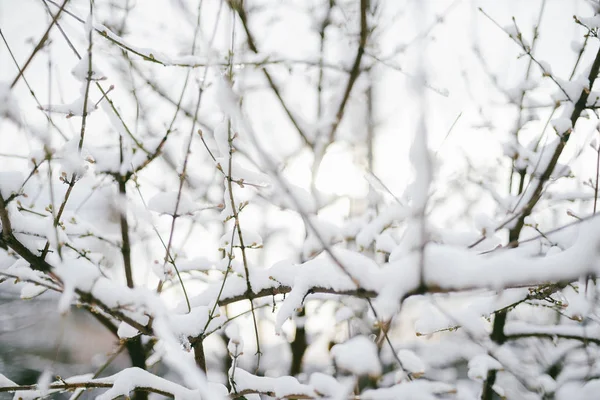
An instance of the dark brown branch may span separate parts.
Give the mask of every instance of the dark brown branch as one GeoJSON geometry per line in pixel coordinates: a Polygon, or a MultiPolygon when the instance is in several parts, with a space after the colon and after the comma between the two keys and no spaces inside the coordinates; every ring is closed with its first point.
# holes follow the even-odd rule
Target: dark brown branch
{"type": "MultiPolygon", "coordinates": [[[[60,383],[50,384],[47,389],[50,390],[61,390],[72,391],[78,389],[113,388],[113,383],[88,381],[88,382],[66,383],[60,383]]],[[[32,391],[39,390],[39,385],[18,385],[16,386],[8,386],[0,387],[0,392],[32,391]]],[[[156,393],[171,398],[175,398],[174,394],[163,390],[151,387],[137,387],[132,390],[135,391],[140,391],[156,393]]]]}
{"type": "MultiPolygon", "coordinates": [[[[531,214],[534,208],[540,200],[542,196],[545,183],[549,180],[568,141],[572,131],[562,133],[561,139],[556,148],[550,162],[545,170],[541,175],[530,199],[524,208],[520,211],[520,215],[514,228],[510,232],[510,242],[518,240],[521,231],[524,226],[525,219],[531,214]]],[[[589,89],[585,88],[583,89],[570,117],[571,124],[574,130],[577,121],[586,107],[587,101],[591,90],[598,75],[600,68],[600,50],[599,50],[592,66],[588,77],[589,83],[589,89]]]]}
{"type": "Polygon", "coordinates": [[[48,38],[50,32],[52,28],[57,22],[58,19],[69,1],[70,0],[64,0],[63,4],[59,9],[55,16],[53,16],[50,24],[40,40],[25,63],[22,68],[19,69],[19,72],[11,84],[11,90],[23,75],[25,71],[35,56],[43,47],[48,38]]]}
{"type": "MultiPolygon", "coordinates": [[[[492,331],[490,337],[495,344],[502,345],[507,339],[504,333],[504,327],[506,323],[508,310],[506,309],[496,312],[494,315],[494,321],[492,331]]],[[[493,388],[497,377],[497,370],[489,370],[483,385],[482,400],[493,400],[495,392],[493,388]]]]}
{"type": "MultiPolygon", "coordinates": [[[[124,265],[124,267],[127,285],[130,289],[134,287],[134,283],[132,275],[131,254],[131,245],[129,235],[129,228],[127,218],[127,210],[120,210],[120,223],[122,239],[121,249],[124,265]]],[[[121,196],[126,196],[126,177],[122,177],[118,180],[119,192],[121,196]]]]}
{"type": "MultiPolygon", "coordinates": [[[[292,359],[290,373],[293,376],[297,376],[302,370],[302,363],[305,351],[308,347],[308,344],[306,332],[304,325],[296,326],[295,333],[294,341],[290,344],[292,353],[292,359]]],[[[303,309],[299,314],[300,319],[301,318],[305,317],[305,313],[303,309]]]]}
{"type": "MultiPolygon", "coordinates": [[[[225,298],[219,299],[219,305],[223,306],[234,303],[238,301],[272,296],[280,294],[286,294],[291,292],[292,288],[286,285],[282,285],[277,287],[263,289],[255,293],[245,293],[225,298]]],[[[361,298],[373,298],[377,296],[377,292],[360,289],[341,291],[337,291],[333,289],[321,287],[314,287],[310,289],[309,294],[323,294],[346,295],[361,298]]]]}
{"type": "Polygon", "coordinates": [[[201,336],[197,338],[190,338],[190,342],[192,346],[194,353],[194,359],[197,366],[205,373],[207,372],[206,362],[203,344],[203,339],[205,339],[201,336]]]}
{"type": "MultiPolygon", "coordinates": [[[[310,147],[313,145],[308,137],[290,110],[282,96],[279,88],[272,78],[271,74],[267,71],[266,66],[263,65],[261,69],[271,88],[280,103],[286,114],[298,132],[304,143],[310,147]]],[[[259,53],[255,40],[249,28],[247,15],[242,2],[238,2],[233,0],[228,0],[229,5],[239,16],[247,37],[247,42],[250,50],[257,54],[259,53]]]]}
{"type": "Polygon", "coordinates": [[[600,339],[582,336],[575,335],[561,334],[538,332],[529,332],[527,333],[520,333],[505,335],[507,341],[511,340],[515,340],[523,338],[536,338],[554,340],[557,338],[571,340],[577,340],[577,341],[593,343],[600,346],[600,339]]]}
{"type": "Polygon", "coordinates": [[[355,83],[361,72],[360,65],[364,54],[369,32],[367,22],[367,13],[369,0],[360,0],[360,31],[359,46],[357,52],[343,96],[337,112],[336,117],[329,133],[329,143],[332,143],[335,139],[336,132],[343,117],[345,108],[350,96],[350,94],[355,83]]]}

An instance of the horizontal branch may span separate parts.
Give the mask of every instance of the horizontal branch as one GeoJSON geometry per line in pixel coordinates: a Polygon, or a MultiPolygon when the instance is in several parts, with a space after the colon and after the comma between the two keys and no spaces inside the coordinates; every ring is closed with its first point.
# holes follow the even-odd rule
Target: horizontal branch
{"type": "Polygon", "coordinates": [[[536,338],[553,340],[557,338],[571,340],[577,340],[583,342],[593,343],[599,345],[600,345],[600,339],[591,337],[587,337],[580,335],[561,334],[557,334],[541,332],[530,332],[526,333],[521,333],[509,334],[505,335],[506,340],[515,340],[525,338],[536,338]]]}
{"type": "MultiPolygon", "coordinates": [[[[91,381],[78,382],[74,383],[54,383],[49,385],[46,389],[50,391],[71,391],[79,389],[113,388],[114,384],[109,382],[103,382],[91,380],[91,381]]],[[[17,385],[15,386],[8,386],[0,387],[0,392],[35,391],[41,391],[40,385],[17,385]]],[[[171,398],[175,398],[174,394],[167,392],[163,390],[147,386],[141,386],[133,389],[133,391],[142,391],[156,393],[171,398]]]]}
{"type": "MultiPolygon", "coordinates": [[[[48,395],[48,391],[74,391],[78,389],[90,390],[97,389],[111,389],[114,385],[114,383],[93,381],[88,381],[73,383],[53,383],[48,386],[45,391],[48,395]]],[[[41,391],[40,385],[21,385],[0,387],[0,393],[9,393],[21,391],[41,391]]],[[[167,391],[149,386],[135,387],[132,391],[140,391],[154,393],[170,398],[175,398],[175,394],[167,391]]],[[[275,392],[246,389],[237,393],[232,393],[229,397],[233,399],[250,394],[256,394],[274,397],[275,392]]],[[[317,398],[303,395],[290,395],[279,398],[284,399],[315,399],[317,398]]]]}
{"type": "MultiPolygon", "coordinates": [[[[276,287],[263,289],[255,293],[247,293],[249,292],[220,299],[219,304],[221,306],[229,305],[238,301],[261,298],[271,296],[290,293],[292,289],[290,286],[282,285],[276,287]]],[[[362,289],[337,291],[331,288],[319,287],[313,287],[308,292],[308,294],[321,294],[344,295],[360,298],[373,298],[377,296],[377,293],[373,291],[362,289]]]]}

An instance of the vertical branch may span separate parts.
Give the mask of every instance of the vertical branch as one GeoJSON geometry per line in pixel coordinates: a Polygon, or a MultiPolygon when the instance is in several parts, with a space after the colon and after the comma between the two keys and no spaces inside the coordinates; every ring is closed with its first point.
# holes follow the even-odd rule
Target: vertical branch
{"type": "MultiPolygon", "coordinates": [[[[129,235],[129,228],[127,218],[126,195],[126,179],[123,177],[118,177],[118,182],[119,192],[122,201],[118,202],[122,204],[122,209],[119,210],[120,218],[120,224],[122,240],[121,248],[127,285],[130,289],[134,287],[134,283],[132,274],[131,257],[131,245],[129,235]]],[[[122,138],[120,138],[121,142],[122,138]]]]}
{"type": "Polygon", "coordinates": [[[369,7],[369,0],[360,0],[360,27],[359,42],[357,51],[344,93],[336,114],[334,122],[329,133],[329,137],[328,139],[330,144],[334,142],[337,129],[344,115],[345,108],[350,96],[353,87],[357,79],[361,73],[360,65],[365,51],[369,30],[367,22],[367,14],[369,7]]]}
{"type": "MultiPolygon", "coordinates": [[[[188,164],[191,153],[191,147],[194,135],[203,93],[203,83],[199,82],[199,88],[198,97],[192,122],[192,125],[187,143],[185,156],[181,174],[179,176],[179,184],[175,208],[173,212],[169,238],[165,253],[163,265],[163,271],[166,267],[166,264],[170,261],[175,270],[185,298],[188,312],[191,312],[191,306],[186,289],[178,269],[170,252],[172,245],[177,217],[185,180],[186,180],[188,164]]],[[[192,42],[192,46],[191,53],[195,55],[197,38],[200,27],[202,1],[199,1],[198,14],[192,42]]],[[[179,101],[175,115],[173,118],[171,126],[174,122],[182,100],[185,90],[185,86],[188,78],[186,76],[186,82],[179,101]]],[[[157,288],[157,292],[161,292],[164,281],[162,279],[157,288]]],[[[206,68],[202,82],[205,80],[208,69],[206,68]]]]}
{"type": "Polygon", "coordinates": [[[50,24],[37,44],[22,68],[19,68],[18,75],[14,79],[11,84],[10,88],[12,89],[23,75],[25,71],[37,53],[41,50],[48,39],[50,31],[55,24],[57,24],[58,19],[62,13],[69,1],[70,0],[65,0],[59,9],[56,15],[52,16],[52,20],[50,24]]]}
{"type": "Polygon", "coordinates": [[[206,364],[205,354],[203,344],[203,337],[198,337],[200,338],[195,338],[192,342],[192,346],[194,354],[194,358],[195,362],[199,369],[200,369],[206,374],[207,371],[206,364]]]}
{"type": "MultiPolygon", "coordinates": [[[[282,97],[280,89],[277,85],[269,72],[267,70],[265,65],[261,69],[271,89],[277,98],[289,119],[292,123],[303,141],[307,146],[312,147],[313,145],[311,141],[282,97]]],[[[250,50],[257,54],[259,53],[257,46],[248,24],[248,17],[244,8],[244,2],[236,0],[227,0],[230,7],[238,14],[247,37],[247,40],[250,50]]]]}
{"type": "Polygon", "coordinates": [[[87,111],[89,99],[89,91],[93,73],[92,60],[93,34],[94,31],[93,26],[93,2],[94,1],[90,0],[90,11],[89,20],[86,25],[89,24],[88,31],[89,29],[88,36],[89,43],[87,51],[88,57],[88,67],[86,83],[83,106],[81,127],[80,134],[80,139],[78,145],[78,151],[80,155],[81,153],[84,139],[87,117],[88,113],[87,111]]]}
{"type": "MultiPolygon", "coordinates": [[[[495,344],[502,345],[506,341],[506,337],[504,333],[504,327],[506,323],[507,317],[507,310],[503,310],[495,313],[493,326],[492,331],[490,337],[495,344]]],[[[481,400],[492,400],[494,397],[494,391],[493,387],[495,383],[497,375],[497,370],[489,370],[483,385],[481,400]]]]}
{"type": "MultiPolygon", "coordinates": [[[[410,150],[410,158],[415,170],[415,178],[413,183],[412,198],[412,208],[416,218],[418,227],[419,275],[420,289],[426,288],[425,277],[425,248],[428,239],[427,234],[427,218],[426,211],[429,198],[429,191],[433,177],[432,164],[428,146],[428,138],[427,125],[425,120],[426,104],[427,99],[425,93],[422,89],[427,81],[427,63],[425,49],[418,54],[418,62],[419,69],[414,86],[415,94],[418,99],[418,122],[413,143],[410,150]]],[[[425,20],[426,6],[423,2],[417,2],[417,17],[419,25],[423,25],[425,20]]]]}
{"type": "MultiPolygon", "coordinates": [[[[528,91],[526,87],[521,90],[519,98],[518,107],[519,111],[517,121],[514,132],[514,139],[518,142],[519,133],[523,126],[524,102],[525,97],[528,91]]],[[[531,54],[535,51],[536,44],[539,37],[539,27],[541,23],[546,4],[546,0],[542,0],[539,13],[538,18],[533,30],[533,37],[531,45],[531,54]]],[[[517,171],[519,175],[519,179],[518,194],[522,194],[525,179],[526,177],[526,170],[517,171]]],[[[533,58],[529,58],[529,59],[525,75],[525,82],[529,79],[533,63],[533,58]]],[[[513,160],[509,184],[509,192],[512,191],[512,183],[515,166],[515,160],[513,160]]]]}
{"type": "MultiPolygon", "coordinates": [[[[303,357],[308,345],[306,332],[304,323],[300,326],[296,325],[295,331],[295,335],[294,339],[291,344],[292,358],[290,373],[293,376],[298,375],[302,370],[302,363],[303,357]]],[[[303,318],[306,316],[304,309],[298,313],[298,317],[303,318]]]]}
{"type": "Polygon", "coordinates": [[[596,173],[594,190],[594,194],[593,213],[595,214],[597,210],[597,205],[599,188],[600,168],[600,142],[598,142],[595,149],[597,153],[596,168],[596,173]]]}

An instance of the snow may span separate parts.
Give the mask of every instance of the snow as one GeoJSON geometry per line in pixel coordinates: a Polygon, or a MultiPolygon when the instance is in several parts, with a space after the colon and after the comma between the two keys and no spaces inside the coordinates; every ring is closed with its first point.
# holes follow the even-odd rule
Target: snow
{"type": "MultiPolygon", "coordinates": [[[[140,336],[153,349],[147,365],[161,365],[170,372],[160,377],[134,367],[95,381],[90,375],[64,380],[112,384],[99,400],[130,395],[133,389],[146,386],[179,399],[224,399],[237,395],[210,381],[235,380],[240,395],[255,400],[265,397],[397,399],[477,398],[489,370],[500,370],[494,389],[510,398],[535,398],[556,392],[556,398],[595,398],[600,367],[596,343],[600,342],[596,277],[600,272],[600,220],[592,216],[596,154],[589,146],[598,118],[590,109],[575,123],[571,116],[580,93],[589,92],[588,107],[599,101],[590,81],[591,60],[586,51],[574,80],[547,75],[563,69],[544,26],[534,53],[542,71],[534,65],[526,79],[506,79],[510,68],[490,68],[499,93],[479,90],[482,83],[470,64],[461,65],[474,101],[458,92],[455,102],[422,94],[424,80],[417,76],[417,92],[390,89],[389,68],[400,56],[404,68],[415,68],[408,44],[387,43],[381,37],[401,38],[404,17],[423,30],[415,38],[431,47],[430,55],[442,54],[458,37],[437,31],[449,21],[434,2],[422,6],[433,23],[396,12],[396,2],[387,2],[367,20],[374,26],[392,16],[400,21],[382,35],[369,35],[362,72],[350,94],[344,118],[336,114],[355,55],[361,11],[351,2],[336,2],[330,11],[326,6],[247,8],[259,51],[250,55],[234,9],[213,16],[216,3],[202,8],[199,43],[190,51],[192,37],[175,31],[176,43],[161,43],[170,37],[168,12],[127,25],[122,38],[113,32],[116,19],[99,1],[94,6],[107,26],[88,20],[77,38],[83,58],[75,65],[54,64],[52,85],[39,85],[49,76],[34,62],[25,75],[48,110],[72,117],[90,113],[84,146],[79,148],[80,121],[37,112],[22,77],[14,89],[0,82],[0,123],[10,139],[1,150],[0,195],[11,200],[2,214],[4,232],[0,244],[0,286],[25,300],[44,294],[63,315],[82,304],[116,322],[120,341],[140,336]],[[165,254],[162,244],[174,218],[182,216],[171,246],[192,302],[189,310],[177,285],[168,285],[158,294],[151,264],[165,254]],[[136,288],[126,287],[123,277],[119,216],[127,211],[136,288]],[[101,100],[94,82],[83,111],[90,61],[84,48],[94,27],[105,38],[94,36],[92,80],[111,78],[118,90],[101,100]],[[298,376],[289,376],[289,342],[298,327],[305,328],[308,347],[298,376]],[[543,188],[541,201],[527,217],[516,249],[507,236],[537,186],[543,188]],[[47,241],[49,273],[36,271],[11,248],[14,238],[24,245],[17,250],[37,257],[47,241]],[[500,346],[490,338],[494,313],[503,308],[511,312],[503,329],[508,341],[500,346]],[[197,367],[189,343],[215,331],[205,342],[208,376],[197,367]],[[478,108],[452,134],[452,146],[443,139],[451,113],[478,108]],[[327,159],[318,166],[320,150],[325,155],[339,145],[345,148],[343,165],[327,159]],[[106,50],[129,53],[130,66],[106,61],[106,50]],[[130,176],[127,196],[117,196],[115,175],[130,176]],[[564,146],[563,155],[545,183],[539,177],[564,146]],[[351,177],[368,166],[372,190],[351,177]],[[506,179],[511,167],[526,173],[522,194],[514,169],[510,189],[506,179]],[[156,151],[167,127],[172,131],[154,161],[147,164],[149,153],[156,151]],[[70,196],[57,227],[52,220],[68,189],[70,196]],[[389,322],[389,341],[374,342],[378,328],[389,322]],[[325,54],[319,54],[317,28],[327,30],[325,54]],[[181,193],[178,188],[189,143],[189,169],[181,193]],[[355,393],[361,375],[371,375],[373,386],[355,393]],[[212,158],[191,128],[202,127],[212,158]],[[198,87],[203,97],[197,120],[192,122],[198,87]],[[339,122],[338,138],[328,145],[328,129],[339,122]],[[237,23],[231,55],[226,32],[237,23]],[[229,58],[235,60],[233,79],[224,72],[229,58]],[[273,94],[264,72],[270,73],[280,92],[273,94]],[[561,372],[550,378],[547,368],[557,361],[561,372]],[[364,134],[376,127],[372,151],[364,134]],[[250,298],[256,308],[256,327],[247,306],[250,298]],[[257,367],[257,339],[265,356],[257,367]],[[183,89],[183,75],[188,73],[193,86],[183,89]],[[73,191],[63,180],[78,176],[73,191]],[[398,125],[397,110],[411,116],[398,125]],[[304,144],[297,131],[302,129],[312,143],[304,144]],[[521,109],[508,112],[525,95],[521,109]],[[216,28],[216,39],[207,41],[211,28],[216,28]],[[502,158],[498,141],[507,139],[502,158]],[[65,76],[76,92],[60,82],[65,76]],[[434,156],[428,146],[441,144],[434,156]],[[14,232],[7,232],[6,215],[14,232]],[[461,369],[468,362],[468,379],[461,369]]],[[[489,15],[505,25],[516,60],[531,32],[518,10],[513,24],[490,6],[489,15]]],[[[48,371],[35,391],[17,393],[17,397],[30,398],[55,394],[48,371]]],[[[578,36],[571,48],[581,50],[584,30],[552,25],[556,32],[578,36]]],[[[189,4],[176,1],[174,13],[182,12],[181,27],[194,20],[189,4]]],[[[433,72],[454,74],[455,66],[435,61],[424,65],[433,72]]],[[[139,3],[129,15],[136,17],[157,12],[157,8],[139,3]]],[[[55,40],[46,43],[54,61],[65,59],[55,40]]],[[[20,31],[8,30],[8,42],[27,43],[20,31]]],[[[480,51],[483,62],[498,45],[493,39],[480,51]]],[[[156,264],[159,277],[172,276],[175,268],[156,264]]],[[[580,21],[596,29],[599,17],[590,14],[580,21]]],[[[499,27],[487,22],[477,26],[478,35],[499,27]]],[[[501,51],[491,66],[507,65],[501,51]]],[[[15,384],[0,374],[0,385],[15,384]]]]}
{"type": "Polygon", "coordinates": [[[302,253],[305,258],[312,258],[319,254],[324,249],[320,239],[322,239],[327,245],[332,245],[343,240],[341,233],[341,229],[337,226],[321,219],[317,216],[312,216],[310,217],[311,226],[307,227],[309,231],[306,239],[303,244],[302,253]]]}
{"type": "Polygon", "coordinates": [[[412,351],[408,349],[402,349],[397,352],[397,355],[401,362],[403,368],[413,376],[417,378],[425,374],[426,370],[425,364],[419,357],[419,356],[412,351]]]}
{"type": "Polygon", "coordinates": [[[348,320],[354,317],[354,311],[349,307],[343,307],[336,311],[335,315],[335,319],[337,323],[343,322],[348,320]]]}
{"type": "Polygon", "coordinates": [[[177,384],[136,367],[125,369],[114,375],[108,377],[93,380],[94,382],[103,383],[109,383],[114,386],[96,398],[98,400],[111,400],[120,396],[129,397],[131,391],[137,388],[152,388],[161,392],[171,394],[174,398],[183,400],[190,399],[197,399],[201,394],[201,398],[220,399],[224,399],[227,393],[225,387],[221,385],[213,385],[205,391],[192,390],[177,384]]]}
{"type": "MultiPolygon", "coordinates": [[[[86,51],[82,56],[82,57],[76,65],[71,72],[74,77],[78,80],[82,82],[87,82],[88,77],[89,73],[89,55],[86,51]]],[[[96,81],[106,79],[104,74],[96,65],[94,60],[92,60],[91,80],[96,81]]]]}
{"type": "Polygon", "coordinates": [[[189,260],[177,260],[177,267],[180,273],[190,271],[201,271],[205,272],[211,270],[215,264],[215,262],[210,260],[205,257],[196,257],[189,260]]]}
{"type": "Polygon", "coordinates": [[[329,375],[323,373],[315,372],[310,375],[309,385],[314,389],[315,393],[322,396],[328,397],[332,397],[344,395],[348,395],[351,390],[343,385],[339,382],[333,377],[329,375]]]}
{"type": "Polygon", "coordinates": [[[4,82],[0,81],[0,117],[5,117],[19,125],[20,125],[21,121],[21,113],[18,102],[11,92],[10,85],[4,82]]]}
{"type": "Polygon", "coordinates": [[[381,211],[377,217],[363,227],[356,236],[356,243],[363,248],[368,248],[377,237],[385,228],[393,223],[400,223],[410,216],[411,214],[410,210],[403,206],[394,204],[381,211]]]}
{"type": "Polygon", "coordinates": [[[364,336],[356,336],[341,344],[337,344],[332,348],[330,352],[335,362],[336,367],[350,372],[359,376],[365,375],[374,376],[380,376],[382,369],[378,356],[377,347],[374,342],[364,336]]]}
{"type": "MultiPolygon", "coordinates": [[[[246,248],[257,248],[262,246],[263,241],[261,237],[258,233],[253,231],[249,229],[244,228],[242,234],[243,241],[246,248]]],[[[238,234],[233,234],[233,243],[230,244],[232,237],[231,233],[226,233],[220,238],[219,242],[220,248],[228,248],[232,245],[235,247],[240,247],[241,245],[240,239],[238,234]]]]}
{"type": "Polygon", "coordinates": [[[600,16],[596,15],[592,17],[577,17],[579,21],[590,29],[596,29],[600,28],[600,16]]]}
{"type": "Polygon", "coordinates": [[[190,215],[199,209],[199,208],[190,198],[186,193],[173,191],[171,192],[159,192],[148,200],[148,209],[159,213],[160,214],[165,214],[173,216],[190,215]]]}
{"type": "Polygon", "coordinates": [[[186,314],[173,314],[169,317],[171,329],[175,336],[186,338],[189,337],[197,337],[205,332],[205,325],[206,327],[206,331],[210,331],[224,323],[226,321],[226,317],[219,314],[217,309],[213,317],[207,325],[212,308],[206,307],[196,307],[186,314]]]}
{"type": "Polygon", "coordinates": [[[37,285],[32,283],[26,283],[21,289],[20,298],[24,300],[27,300],[32,299],[46,292],[48,289],[42,286],[37,285]]]}
{"type": "Polygon", "coordinates": [[[83,116],[84,112],[84,105],[86,106],[85,113],[89,114],[95,111],[97,108],[94,101],[89,96],[88,92],[87,104],[85,99],[87,84],[88,83],[84,83],[80,88],[80,97],[70,103],[64,104],[46,105],[41,107],[42,110],[52,113],[66,114],[67,118],[75,116],[83,116]]]}
{"type": "Polygon", "coordinates": [[[292,398],[305,396],[314,397],[316,394],[310,386],[299,383],[296,378],[289,376],[276,378],[264,377],[253,375],[240,368],[236,368],[229,374],[234,377],[235,387],[238,392],[242,392],[246,390],[253,391],[258,391],[262,393],[267,393],[277,398],[282,398],[287,397],[292,398]]]}
{"type": "MultiPolygon", "coordinates": [[[[516,250],[506,250],[484,255],[460,247],[433,243],[428,244],[425,249],[425,285],[447,291],[483,288],[497,289],[533,285],[555,280],[569,280],[599,270],[595,247],[600,240],[600,225],[595,219],[579,225],[578,239],[571,247],[561,252],[543,257],[534,257],[521,254],[516,250]],[[571,265],[566,270],[563,265],[571,265]]],[[[353,280],[326,254],[295,267],[290,261],[283,261],[267,269],[251,268],[250,279],[254,291],[285,286],[292,288],[280,307],[276,317],[276,329],[279,333],[284,322],[293,315],[295,309],[301,306],[306,295],[315,288],[330,289],[339,292],[361,289],[373,291],[379,295],[374,303],[383,318],[393,314],[403,298],[419,286],[419,267],[414,253],[397,259],[380,267],[366,256],[356,252],[337,248],[332,251],[353,280]]],[[[242,295],[247,289],[244,277],[230,276],[223,289],[221,300],[242,295]]],[[[221,283],[217,282],[199,295],[191,299],[192,305],[207,305],[213,300],[220,289],[221,283]]],[[[493,307],[482,303],[462,317],[458,314],[456,318],[465,318],[464,322],[493,311],[493,307]]],[[[525,295],[525,290],[508,293],[504,301],[511,303],[525,295]]],[[[421,327],[426,331],[437,326],[421,327]]],[[[447,321],[436,327],[447,326],[447,321]]]]}
{"type": "Polygon", "coordinates": [[[424,335],[455,327],[462,324],[466,325],[472,334],[476,332],[483,334],[487,333],[487,325],[482,317],[487,317],[497,310],[519,302],[527,298],[529,294],[529,290],[525,288],[519,289],[510,289],[503,292],[501,296],[497,296],[495,293],[473,293],[469,296],[464,305],[455,305],[450,308],[439,304],[435,307],[432,305],[428,308],[427,313],[422,314],[415,323],[415,329],[417,334],[424,335]]]}
{"type": "Polygon", "coordinates": [[[286,188],[288,193],[284,191],[276,192],[272,202],[279,205],[283,208],[297,211],[303,214],[307,214],[309,215],[316,214],[318,209],[316,200],[308,191],[301,187],[291,184],[286,188]],[[292,197],[297,200],[299,207],[297,210],[296,204],[291,200],[292,197]]]}
{"type": "Polygon", "coordinates": [[[380,235],[379,235],[376,240],[375,247],[377,250],[383,252],[388,253],[392,253],[393,251],[397,246],[397,244],[393,238],[390,234],[385,233],[380,235]]]}
{"type": "Polygon", "coordinates": [[[400,384],[387,388],[372,389],[366,390],[362,393],[361,398],[367,400],[389,400],[393,399],[402,400],[434,400],[439,399],[439,394],[450,394],[455,393],[456,389],[451,385],[444,383],[421,380],[417,380],[400,384]]]}
{"type": "Polygon", "coordinates": [[[229,125],[225,120],[215,127],[214,132],[214,139],[217,145],[218,151],[220,155],[220,158],[225,159],[229,153],[230,148],[229,141],[229,125]]]}
{"type": "Polygon", "coordinates": [[[52,372],[47,369],[42,372],[42,373],[38,379],[37,383],[39,391],[44,395],[49,394],[49,388],[52,378],[52,372]]]}
{"type": "Polygon", "coordinates": [[[486,354],[481,354],[469,360],[468,367],[468,374],[469,378],[475,380],[483,382],[487,377],[488,371],[493,370],[502,370],[503,368],[501,364],[495,359],[486,354]]]}
{"type": "Polygon", "coordinates": [[[600,327],[595,325],[591,326],[579,325],[580,324],[564,325],[537,325],[524,322],[515,321],[513,322],[509,322],[505,327],[505,335],[533,335],[537,334],[553,336],[564,336],[578,338],[587,338],[600,341],[600,327]]]}
{"type": "Polygon", "coordinates": [[[79,142],[80,138],[78,136],[68,141],[56,152],[56,156],[59,157],[59,162],[61,166],[61,174],[69,179],[75,174],[79,178],[85,176],[93,159],[85,147],[79,152],[79,142]]]}
{"type": "Polygon", "coordinates": [[[559,388],[556,393],[556,400],[569,400],[573,399],[588,400],[593,400],[597,399],[600,388],[600,380],[594,379],[583,384],[578,382],[570,382],[566,383],[559,388]]]}
{"type": "Polygon", "coordinates": [[[0,193],[5,200],[12,195],[20,192],[24,179],[23,174],[17,171],[0,171],[0,193]]]}
{"type": "MultiPolygon", "coordinates": [[[[231,170],[231,178],[235,183],[250,184],[265,187],[271,185],[271,179],[265,174],[260,172],[252,171],[244,167],[234,158],[232,161],[231,170]]],[[[224,157],[216,157],[217,168],[221,170],[225,176],[229,176],[229,159],[224,157]]]]}
{"type": "Polygon", "coordinates": [[[0,373],[0,387],[6,387],[13,386],[17,386],[17,384],[9,379],[7,377],[0,373]]]}
{"type": "Polygon", "coordinates": [[[566,118],[556,118],[551,121],[552,126],[558,135],[561,136],[571,131],[573,128],[572,124],[570,119],[566,118]]]}
{"type": "Polygon", "coordinates": [[[225,333],[229,339],[229,343],[227,347],[230,355],[233,357],[237,357],[243,353],[244,343],[243,339],[240,335],[239,327],[235,324],[229,324],[225,329],[225,333]]]}

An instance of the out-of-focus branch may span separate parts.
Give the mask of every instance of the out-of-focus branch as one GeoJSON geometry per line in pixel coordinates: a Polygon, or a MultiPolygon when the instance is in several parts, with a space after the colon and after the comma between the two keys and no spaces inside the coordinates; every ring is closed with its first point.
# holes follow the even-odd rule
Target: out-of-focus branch
{"type": "MultiPolygon", "coordinates": [[[[274,93],[288,117],[292,123],[305,144],[310,147],[314,146],[286,103],[282,96],[279,88],[266,68],[263,65],[262,70],[264,75],[268,82],[270,87],[274,93]]],[[[248,45],[253,52],[258,54],[259,52],[253,35],[250,30],[248,22],[248,17],[244,8],[243,3],[231,0],[228,0],[229,6],[238,14],[247,37],[248,45]]]]}
{"type": "Polygon", "coordinates": [[[344,111],[353,87],[361,72],[360,66],[365,50],[369,32],[369,28],[367,22],[367,13],[369,6],[369,0],[360,0],[360,30],[359,43],[357,51],[344,93],[336,114],[336,116],[330,131],[328,140],[330,144],[334,142],[337,129],[344,115],[344,111]]]}
{"type": "MultiPolygon", "coordinates": [[[[509,240],[512,241],[518,240],[521,231],[524,225],[525,219],[530,215],[534,208],[541,199],[545,183],[549,180],[558,162],[558,160],[568,141],[572,132],[568,131],[563,133],[548,165],[541,175],[534,190],[528,202],[520,212],[514,228],[510,230],[509,240]]],[[[600,68],[600,49],[596,55],[588,76],[589,84],[589,90],[585,88],[582,91],[569,118],[574,130],[577,121],[586,107],[587,101],[591,90],[598,75],[600,68]]]]}
{"type": "Polygon", "coordinates": [[[20,67],[18,74],[12,82],[10,87],[12,89],[23,75],[25,71],[35,56],[44,46],[45,42],[48,40],[49,34],[52,28],[57,22],[58,19],[64,10],[69,1],[70,0],[64,0],[57,13],[53,16],[50,24],[34,49],[25,63],[21,69],[20,67]]]}

